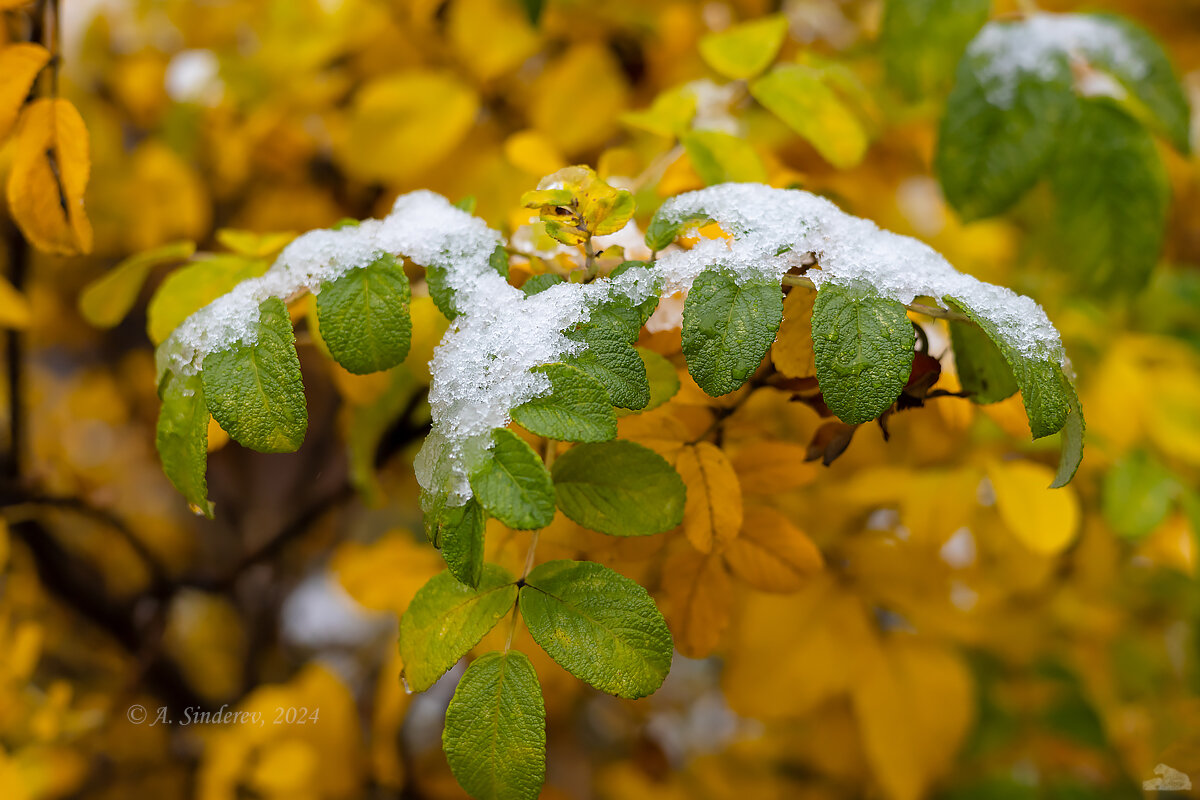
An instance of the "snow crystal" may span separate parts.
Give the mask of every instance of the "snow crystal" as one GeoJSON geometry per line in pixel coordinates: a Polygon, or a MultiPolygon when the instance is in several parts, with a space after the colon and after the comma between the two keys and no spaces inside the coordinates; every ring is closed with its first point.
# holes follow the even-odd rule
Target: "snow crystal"
{"type": "Polygon", "coordinates": [[[676,222],[698,214],[717,221],[734,240],[704,240],[690,250],[674,250],[661,255],[657,264],[668,292],[685,290],[698,273],[712,265],[731,269],[741,280],[762,279],[777,281],[809,252],[814,253],[820,266],[805,273],[818,287],[830,283],[844,285],[859,282],[870,284],[885,296],[906,304],[922,297],[953,297],[996,325],[1000,336],[1023,356],[1061,361],[1064,355],[1059,335],[1037,303],[1008,289],[984,283],[955,270],[941,255],[921,241],[879,229],[873,222],[844,213],[830,201],[804,191],[774,189],[760,184],[725,184],[681,195],[665,203],[659,213],[676,222]]]}
{"type": "Polygon", "coordinates": [[[1046,81],[1071,78],[1070,65],[1071,60],[1100,61],[1135,80],[1145,77],[1149,68],[1139,57],[1125,32],[1114,22],[1103,17],[1075,14],[1036,13],[1014,23],[995,21],[986,25],[968,47],[966,56],[976,69],[989,101],[998,107],[1009,108],[1014,102],[1017,84],[1029,75],[1046,81]]]}

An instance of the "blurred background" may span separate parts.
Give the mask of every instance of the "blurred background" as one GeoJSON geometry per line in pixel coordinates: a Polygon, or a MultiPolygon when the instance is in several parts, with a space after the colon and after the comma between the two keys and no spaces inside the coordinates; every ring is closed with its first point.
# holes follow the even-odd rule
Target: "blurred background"
{"type": "MultiPolygon", "coordinates": [[[[599,695],[529,648],[544,685],[549,721],[548,798],[1127,798],[1174,769],[1200,782],[1200,589],[1196,582],[1200,446],[1200,161],[1160,146],[1173,193],[1162,260],[1142,284],[1097,294],[1070,268],[1038,190],[1005,216],[965,224],[944,204],[931,161],[962,38],[900,52],[881,45],[881,0],[603,0],[0,0],[0,48],[41,41],[54,55],[33,93],[69,99],[87,127],[86,220],[52,248],[30,241],[0,209],[0,324],[7,328],[0,396],[3,413],[0,551],[0,798],[460,798],[440,750],[441,717],[458,672],[421,697],[404,693],[395,641],[398,615],[442,561],[424,539],[411,463],[428,421],[426,362],[447,324],[415,286],[413,355],[393,373],[356,378],[333,365],[307,331],[303,302],[293,309],[309,401],[310,435],[295,455],[256,455],[210,426],[212,521],[194,515],[162,474],[153,444],[157,397],[152,347],[192,310],[268,264],[293,234],[387,211],[398,193],[420,187],[472,202],[489,224],[539,249],[539,231],[518,199],[544,175],[577,162],[636,192],[642,225],[663,198],[713,182],[714,166],[678,130],[698,131],[722,178],[800,187],[832,197],[847,211],[930,243],[961,270],[1036,297],[1063,333],[1089,423],[1085,463],[1068,489],[1046,491],[1057,442],[1031,442],[1018,397],[987,407],[946,399],[894,416],[889,443],[865,428],[829,468],[803,461],[820,419],[779,391],[716,402],[689,384],[656,416],[626,418],[622,435],[655,438],[674,424],[703,431],[717,417],[747,513],[781,514],[820,546],[826,569],[791,586],[747,586],[718,561],[676,549],[671,535],[616,545],[557,521],[537,555],[605,561],[645,584],[663,604],[680,650],[666,686],[637,703],[599,695]],[[713,70],[700,51],[704,36],[768,14],[787,19],[781,60],[821,65],[839,89],[864,152],[814,147],[713,70]],[[180,725],[188,713],[225,707],[264,712],[267,725],[180,725]],[[81,293],[123,263],[103,309],[81,309],[81,293]],[[276,708],[308,709],[309,722],[276,721],[276,708]],[[681,86],[697,99],[681,116],[675,110],[681,86]]],[[[1195,0],[1044,0],[1047,11],[1114,11],[1148,29],[1169,53],[1195,108],[1200,107],[1200,3],[1195,0]]],[[[490,559],[523,562],[527,534],[489,528],[490,559]]],[[[679,361],[679,330],[664,323],[642,342],[679,361]]],[[[12,139],[0,148],[0,179],[20,166],[12,139]]],[[[993,18],[1029,11],[1028,4],[996,0],[993,18]]]]}

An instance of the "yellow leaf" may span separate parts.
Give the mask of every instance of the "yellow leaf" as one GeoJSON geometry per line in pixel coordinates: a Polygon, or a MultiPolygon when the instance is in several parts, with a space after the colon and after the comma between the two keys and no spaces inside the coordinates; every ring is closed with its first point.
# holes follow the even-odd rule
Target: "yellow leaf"
{"type": "Polygon", "coordinates": [[[861,601],[843,588],[829,575],[821,572],[795,595],[750,594],[738,615],[721,684],[731,708],[738,713],[764,720],[798,717],[809,713],[826,701],[849,690],[878,645],[871,624],[861,601]]]}
{"type": "Polygon", "coordinates": [[[1151,438],[1157,446],[1170,455],[1193,464],[1200,464],[1200,376],[1191,365],[1181,365],[1177,369],[1164,372],[1155,382],[1156,388],[1155,401],[1148,410],[1146,425],[1151,438]]]}
{"type": "Polygon", "coordinates": [[[1056,489],[1048,488],[1053,479],[1054,471],[1047,466],[1027,461],[998,462],[989,467],[988,474],[994,491],[999,514],[1008,529],[1030,550],[1043,555],[1054,555],[1066,548],[1078,535],[1080,520],[1080,505],[1073,486],[1056,489]]]}
{"type": "Polygon", "coordinates": [[[529,113],[534,126],[551,140],[569,158],[602,144],[615,133],[617,115],[627,106],[628,88],[619,64],[608,49],[597,43],[577,44],[546,67],[533,86],[533,101],[529,113]]]}
{"type": "Polygon", "coordinates": [[[729,182],[765,182],[767,178],[765,166],[752,144],[741,138],[718,130],[701,130],[686,133],[682,138],[682,143],[694,169],[707,185],[729,182]]]}
{"type": "Polygon", "coordinates": [[[813,573],[820,571],[824,565],[821,554],[811,539],[779,512],[770,508],[753,506],[746,509],[741,534],[727,545],[722,553],[732,573],[754,588],[765,592],[787,593],[799,590],[813,573]]]}
{"type": "Polygon", "coordinates": [[[790,378],[808,378],[816,375],[811,329],[812,313],[816,293],[799,288],[793,288],[784,300],[784,316],[771,352],[772,361],[778,371],[790,378]]]}
{"type": "Polygon", "coordinates": [[[32,311],[28,299],[14,287],[7,279],[0,277],[0,327],[14,329],[25,329],[32,320],[32,311]]]}
{"type": "Polygon", "coordinates": [[[179,666],[189,684],[210,700],[223,700],[235,696],[242,684],[243,676],[241,666],[246,655],[247,641],[239,614],[227,598],[196,590],[187,590],[177,595],[171,605],[163,638],[165,649],[179,666]]]}
{"type": "Polygon", "coordinates": [[[533,175],[545,175],[556,171],[566,166],[564,159],[553,142],[545,135],[535,130],[527,129],[513,134],[507,138],[504,144],[505,157],[514,166],[533,175]]]}
{"type": "Polygon", "coordinates": [[[729,575],[719,556],[715,554],[705,555],[685,547],[676,551],[664,564],[662,584],[665,614],[673,634],[676,648],[688,658],[703,658],[712,653],[729,621],[732,586],[729,575]]]}
{"type": "Polygon", "coordinates": [[[688,539],[697,550],[706,553],[711,552],[715,546],[729,541],[738,535],[743,523],[742,494],[739,480],[729,459],[721,449],[707,441],[682,447],[676,459],[675,467],[687,486],[687,492],[683,526],[688,539]]]}
{"type": "Polygon", "coordinates": [[[861,678],[853,687],[853,703],[862,733],[864,748],[876,779],[890,800],[916,800],[925,796],[932,782],[948,770],[973,718],[973,687],[969,671],[959,655],[950,650],[904,638],[896,638],[884,643],[878,656],[870,661],[861,678]]]}
{"type": "Polygon", "coordinates": [[[377,79],[367,84],[356,94],[350,115],[348,133],[341,155],[344,166],[358,179],[403,182],[414,178],[444,159],[463,139],[474,124],[479,102],[477,93],[450,72],[412,70],[396,75],[377,79]]]}
{"type": "Polygon", "coordinates": [[[683,134],[690,126],[697,110],[697,99],[695,93],[686,86],[659,93],[648,110],[626,112],[620,116],[620,121],[628,127],[645,131],[669,138],[675,138],[683,134]]]}
{"type": "Polygon", "coordinates": [[[216,238],[218,242],[233,253],[253,258],[271,259],[296,237],[296,233],[291,231],[283,232],[261,233],[251,231],[228,228],[222,228],[216,231],[216,238]]]}
{"type": "Polygon", "coordinates": [[[330,566],[347,593],[367,609],[390,611],[401,616],[419,588],[442,569],[443,564],[436,550],[420,543],[408,531],[398,530],[387,534],[370,544],[353,541],[341,545],[335,553],[330,566]]]}
{"type": "Polygon", "coordinates": [[[110,328],[118,324],[128,313],[136,301],[139,292],[151,269],[155,266],[188,259],[195,251],[195,243],[190,241],[178,241],[128,257],[85,288],[79,299],[79,307],[82,314],[89,323],[99,328],[110,328]]]}
{"type": "Polygon", "coordinates": [[[448,25],[449,38],[461,61],[480,80],[489,81],[515,68],[536,52],[539,46],[539,37],[521,11],[519,4],[508,0],[456,0],[450,7],[448,25]]]}
{"type": "MultiPolygon", "coordinates": [[[[0,141],[4,140],[11,131],[36,77],[49,61],[50,57],[49,51],[41,45],[32,43],[18,43],[5,46],[0,45],[0,141]]],[[[0,8],[4,3],[0,0],[0,8]]]]}
{"type": "Polygon", "coordinates": [[[700,54],[710,67],[725,77],[737,80],[749,79],[760,73],[769,66],[779,52],[788,30],[788,19],[782,15],[772,15],[741,24],[719,33],[710,34],[701,39],[699,44],[700,54]]]}
{"type": "Polygon", "coordinates": [[[771,494],[796,488],[811,483],[816,477],[821,467],[815,462],[806,462],[807,450],[805,446],[791,442],[771,441],[758,441],[737,450],[732,459],[732,464],[744,493],[759,494],[771,494]]]}
{"type": "Polygon", "coordinates": [[[61,255],[71,255],[90,252],[93,241],[92,227],[84,212],[83,200],[90,169],[88,132],[78,112],[70,102],[62,99],[42,99],[29,106],[22,116],[16,136],[12,167],[7,188],[8,201],[13,217],[30,243],[40,250],[61,255]]]}
{"type": "Polygon", "coordinates": [[[750,93],[765,107],[785,122],[788,126],[811,144],[833,166],[844,169],[855,166],[862,161],[868,146],[868,136],[863,124],[857,116],[822,78],[820,71],[800,64],[793,64],[778,67],[750,84],[750,93]]]}

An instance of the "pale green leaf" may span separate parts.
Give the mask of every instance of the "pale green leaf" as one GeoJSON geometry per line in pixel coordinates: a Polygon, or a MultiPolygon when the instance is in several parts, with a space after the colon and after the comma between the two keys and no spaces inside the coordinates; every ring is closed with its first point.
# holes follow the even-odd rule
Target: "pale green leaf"
{"type": "Polygon", "coordinates": [[[553,520],[555,509],[554,488],[548,471],[542,461],[528,444],[509,429],[497,429],[492,432],[493,446],[486,459],[473,470],[469,477],[471,488],[486,512],[510,527],[518,529],[532,529],[545,527],[553,520]]]}
{"type": "Polygon", "coordinates": [[[557,503],[566,516],[584,527],[614,536],[641,536],[662,533],[682,523],[686,490],[680,476],[662,457],[645,447],[626,440],[615,440],[610,442],[577,445],[554,461],[552,472],[557,503]]]}

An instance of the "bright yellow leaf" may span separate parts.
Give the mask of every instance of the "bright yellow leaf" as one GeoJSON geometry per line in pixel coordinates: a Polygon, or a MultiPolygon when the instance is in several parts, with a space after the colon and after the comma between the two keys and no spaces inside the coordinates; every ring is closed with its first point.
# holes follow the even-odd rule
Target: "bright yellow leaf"
{"type": "Polygon", "coordinates": [[[216,238],[218,242],[233,253],[253,258],[271,259],[296,237],[296,233],[291,231],[283,232],[261,233],[230,228],[222,228],[216,231],[216,238]]]}
{"type": "Polygon", "coordinates": [[[413,70],[369,82],[355,96],[350,114],[348,134],[342,153],[343,162],[350,173],[359,179],[401,182],[412,179],[444,159],[463,139],[474,124],[479,102],[476,92],[451,73],[413,70]]]}
{"type": "Polygon", "coordinates": [[[504,144],[504,155],[513,166],[535,175],[546,175],[565,167],[566,163],[556,146],[545,134],[535,130],[527,129],[513,134],[507,138],[504,144]]]}
{"type": "Polygon", "coordinates": [[[1070,486],[1058,489],[1048,489],[1055,472],[1049,467],[1029,461],[996,462],[988,468],[988,473],[995,495],[997,508],[1002,520],[1015,537],[1031,550],[1042,555],[1054,555],[1065,549],[1078,535],[1080,523],[1080,506],[1074,488],[1070,486]]]}
{"type": "Polygon", "coordinates": [[[6,46],[0,45],[0,141],[4,140],[11,131],[16,122],[21,109],[37,76],[50,60],[50,53],[44,46],[32,43],[18,43],[6,46]]]}
{"type": "Polygon", "coordinates": [[[708,442],[701,442],[682,448],[676,458],[675,467],[687,486],[687,492],[683,526],[688,539],[697,550],[706,553],[737,536],[743,524],[742,494],[740,482],[728,457],[723,450],[708,442]]]}
{"type": "Polygon", "coordinates": [[[399,530],[388,533],[371,543],[351,541],[339,546],[329,566],[349,595],[366,608],[393,612],[401,616],[412,598],[424,583],[443,568],[441,557],[433,548],[418,542],[408,531],[399,530]]]}
{"type": "Polygon", "coordinates": [[[539,37],[524,15],[519,4],[510,0],[456,0],[450,5],[448,24],[449,38],[458,56],[469,70],[480,80],[489,81],[514,69],[538,50],[539,37]]]}
{"type": "Polygon", "coordinates": [[[7,187],[7,198],[12,215],[26,237],[39,250],[68,256],[91,251],[93,240],[92,227],[84,211],[83,198],[90,171],[89,141],[88,132],[79,113],[69,101],[60,99],[42,99],[29,106],[22,116],[16,135],[12,166],[7,187]]]}
{"type": "Polygon", "coordinates": [[[790,378],[808,378],[816,375],[811,329],[812,313],[816,292],[794,287],[787,295],[784,302],[784,316],[771,352],[772,361],[778,371],[790,378]]]}
{"type": "Polygon", "coordinates": [[[948,771],[974,717],[974,691],[970,672],[960,656],[952,650],[898,636],[885,642],[853,688],[852,695],[867,757],[877,780],[890,800],[918,800],[923,797],[934,780],[948,771]]]}
{"type": "Polygon", "coordinates": [[[743,527],[740,535],[725,547],[723,555],[732,573],[754,588],[768,592],[786,593],[799,590],[808,578],[823,568],[823,559],[820,552],[810,538],[778,511],[765,507],[751,506],[745,510],[743,527]]]}
{"type": "Polygon", "coordinates": [[[626,106],[628,95],[626,80],[615,57],[599,43],[577,44],[546,67],[533,86],[533,101],[529,113],[534,126],[553,141],[568,159],[602,144],[615,132],[617,115],[626,106]]]}

